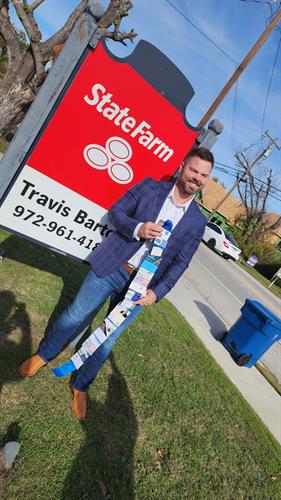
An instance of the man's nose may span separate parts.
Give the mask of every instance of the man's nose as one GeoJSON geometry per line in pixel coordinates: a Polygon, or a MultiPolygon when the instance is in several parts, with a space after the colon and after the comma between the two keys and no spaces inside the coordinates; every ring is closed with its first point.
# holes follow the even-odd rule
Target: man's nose
{"type": "Polygon", "coordinates": [[[196,173],[194,173],[194,177],[193,177],[195,182],[198,184],[200,184],[201,180],[201,178],[200,174],[196,173]]]}

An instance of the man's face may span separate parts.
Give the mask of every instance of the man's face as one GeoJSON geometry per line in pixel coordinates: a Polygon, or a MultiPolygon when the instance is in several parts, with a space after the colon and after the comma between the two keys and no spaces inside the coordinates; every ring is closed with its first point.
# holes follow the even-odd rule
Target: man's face
{"type": "Polygon", "coordinates": [[[188,159],[180,168],[180,174],[178,179],[177,184],[181,192],[186,195],[193,195],[200,190],[205,186],[207,182],[212,169],[211,163],[207,161],[195,156],[188,159]]]}

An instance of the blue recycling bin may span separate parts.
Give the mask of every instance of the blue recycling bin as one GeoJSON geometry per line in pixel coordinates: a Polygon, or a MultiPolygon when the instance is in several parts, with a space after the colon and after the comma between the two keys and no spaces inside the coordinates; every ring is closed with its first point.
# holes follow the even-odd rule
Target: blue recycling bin
{"type": "Polygon", "coordinates": [[[222,343],[232,356],[238,365],[243,366],[252,367],[265,352],[271,347],[273,343],[281,338],[281,320],[268,309],[258,302],[258,301],[247,299],[241,309],[241,316],[224,336],[222,343]]]}

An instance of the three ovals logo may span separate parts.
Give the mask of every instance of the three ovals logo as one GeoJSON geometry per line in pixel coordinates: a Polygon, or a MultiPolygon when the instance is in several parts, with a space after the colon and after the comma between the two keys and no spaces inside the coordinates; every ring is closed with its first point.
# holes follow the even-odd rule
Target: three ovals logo
{"type": "Polygon", "coordinates": [[[105,147],[97,144],[90,144],[85,147],[83,154],[87,164],[96,169],[101,170],[107,169],[110,177],[114,182],[121,184],[127,184],[131,182],[134,176],[132,169],[128,163],[132,156],[132,149],[129,143],[122,138],[113,136],[106,141],[105,147]]]}

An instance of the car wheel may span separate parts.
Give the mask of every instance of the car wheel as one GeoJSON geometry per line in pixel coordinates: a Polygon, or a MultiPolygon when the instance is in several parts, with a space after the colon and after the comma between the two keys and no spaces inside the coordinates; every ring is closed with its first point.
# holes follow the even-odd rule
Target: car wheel
{"type": "Polygon", "coordinates": [[[226,254],[223,254],[223,258],[227,260],[230,259],[230,256],[226,254]]]}
{"type": "Polygon", "coordinates": [[[245,365],[250,361],[251,357],[252,356],[248,354],[244,354],[240,356],[239,356],[237,360],[237,364],[240,366],[244,366],[245,365]]]}
{"type": "Polygon", "coordinates": [[[212,249],[213,251],[215,248],[216,243],[215,239],[211,239],[209,240],[208,240],[207,244],[208,248],[212,249]]]}

